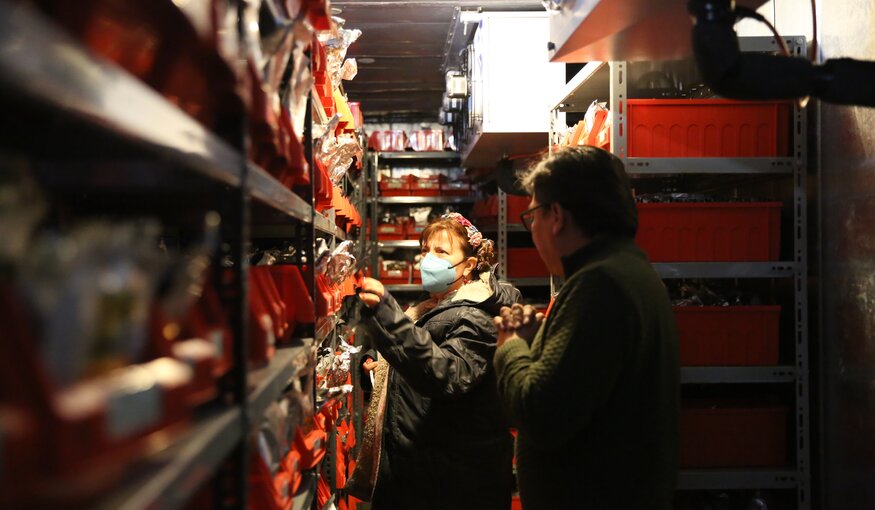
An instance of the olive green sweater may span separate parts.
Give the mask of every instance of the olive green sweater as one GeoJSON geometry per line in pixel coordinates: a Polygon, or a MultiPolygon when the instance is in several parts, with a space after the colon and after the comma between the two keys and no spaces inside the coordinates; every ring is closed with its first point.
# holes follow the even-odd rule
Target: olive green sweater
{"type": "Polygon", "coordinates": [[[517,466],[521,499],[525,510],[557,509],[594,510],[669,510],[676,482],[678,455],[679,366],[675,321],[665,287],[640,250],[627,238],[598,238],[563,261],[567,279],[531,346],[521,339],[510,340],[497,350],[495,358],[500,397],[511,421],[518,427],[517,466]]]}

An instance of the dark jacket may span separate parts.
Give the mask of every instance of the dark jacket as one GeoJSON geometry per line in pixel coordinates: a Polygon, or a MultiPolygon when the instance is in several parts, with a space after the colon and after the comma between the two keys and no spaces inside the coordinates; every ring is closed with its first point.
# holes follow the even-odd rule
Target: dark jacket
{"type": "Polygon", "coordinates": [[[531,346],[521,339],[510,340],[497,350],[495,361],[501,398],[510,419],[518,426],[517,466],[522,504],[526,510],[569,508],[584,510],[669,510],[676,481],[678,457],[679,363],[675,321],[666,290],[657,274],[630,238],[599,238],[563,261],[567,279],[531,346]]]}
{"type": "Polygon", "coordinates": [[[373,311],[373,316],[363,323],[372,342],[392,368],[387,391],[387,408],[383,431],[383,446],[373,502],[374,509],[508,510],[512,488],[512,439],[496,393],[496,381],[491,361],[495,352],[497,331],[492,320],[501,308],[519,301],[520,291],[507,284],[498,284],[493,276],[467,285],[413,322],[389,293],[373,311]]]}

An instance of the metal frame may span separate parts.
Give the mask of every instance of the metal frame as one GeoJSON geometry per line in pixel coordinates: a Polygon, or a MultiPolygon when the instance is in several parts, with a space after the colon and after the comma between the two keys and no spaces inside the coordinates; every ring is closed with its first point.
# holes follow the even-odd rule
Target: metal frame
{"type": "Polygon", "coordinates": [[[474,202],[477,198],[466,196],[437,196],[433,197],[425,196],[398,196],[396,197],[377,197],[377,203],[384,204],[417,205],[415,204],[469,204],[474,202]]]}
{"type": "MultiPolygon", "coordinates": [[[[794,384],[795,406],[794,418],[796,457],[795,471],[738,470],[734,471],[686,471],[681,473],[679,487],[683,490],[769,488],[796,488],[798,510],[809,510],[811,506],[810,444],[807,273],[808,269],[806,168],[807,162],[807,117],[797,104],[793,112],[794,153],[788,158],[626,158],[627,127],[625,113],[627,67],[625,62],[609,62],[605,71],[605,63],[594,62],[586,65],[567,85],[551,110],[551,118],[555,122],[558,111],[585,111],[591,101],[604,93],[606,77],[612,119],[611,144],[613,152],[624,160],[630,175],[723,174],[751,174],[786,175],[793,179],[792,213],[793,249],[791,260],[778,262],[734,263],[654,263],[654,267],[662,278],[792,278],[794,287],[794,365],[790,367],[682,367],[683,383],[717,384],[734,383],[771,383],[794,384]]],[[[772,52],[777,50],[777,43],[772,37],[746,37],[739,40],[742,51],[772,52]]],[[[806,41],[804,37],[790,37],[785,39],[795,56],[804,56],[806,41]]],[[[558,137],[551,130],[550,141],[558,137]]]]}
{"type": "MultiPolygon", "coordinates": [[[[114,65],[97,58],[30,7],[0,2],[0,88],[4,104],[12,99],[21,103],[24,116],[44,112],[66,118],[71,126],[85,126],[101,139],[68,149],[85,158],[106,154],[108,139],[120,153],[129,150],[133,157],[173,168],[161,176],[172,183],[191,185],[192,174],[207,183],[222,185],[223,241],[230,246],[231,281],[218,289],[230,311],[229,322],[233,335],[234,368],[224,381],[223,394],[215,409],[201,410],[191,429],[171,439],[168,446],[143,458],[141,464],[112,491],[93,504],[99,508],[176,508],[184,505],[199,488],[217,474],[223,478],[216,486],[219,504],[245,508],[248,497],[248,460],[251,455],[250,433],[269,404],[285,392],[288,382],[315,365],[309,339],[294,347],[280,348],[266,368],[248,371],[248,254],[252,236],[273,229],[285,238],[294,232],[299,264],[312,264],[316,231],[331,236],[333,243],[345,237],[330,218],[314,213],[312,185],[292,192],[244,156],[248,133],[245,115],[240,115],[223,133],[232,144],[213,134],[154,91],[114,65]],[[279,213],[276,226],[252,226],[252,210],[263,205],[279,213]]],[[[295,509],[312,506],[317,473],[307,473],[303,488],[295,499],[295,509]]],[[[312,163],[311,125],[314,102],[309,98],[304,141],[307,160],[312,163]]],[[[100,183],[87,174],[76,176],[78,186],[99,189],[100,183]]],[[[40,147],[28,145],[22,150],[38,157],[40,147]]],[[[128,175],[119,175],[118,180],[134,187],[128,175]]],[[[308,283],[311,294],[315,289],[312,271],[308,283]]]]}
{"type": "MultiPolygon", "coordinates": [[[[798,376],[796,383],[796,420],[797,436],[796,440],[797,472],[799,486],[798,495],[798,510],[809,510],[811,505],[810,407],[808,354],[809,346],[808,296],[807,279],[808,270],[807,219],[807,115],[796,103],[793,114],[794,142],[794,155],[796,162],[793,178],[794,255],[795,269],[794,279],[796,328],[795,329],[795,359],[798,376]]],[[[797,37],[788,42],[792,52],[798,57],[804,57],[807,50],[805,37],[797,37]]]]}
{"type": "Polygon", "coordinates": [[[498,212],[497,223],[498,227],[497,236],[498,264],[498,276],[507,276],[508,259],[507,258],[508,243],[507,226],[507,195],[500,187],[497,192],[498,194],[498,212]]]}

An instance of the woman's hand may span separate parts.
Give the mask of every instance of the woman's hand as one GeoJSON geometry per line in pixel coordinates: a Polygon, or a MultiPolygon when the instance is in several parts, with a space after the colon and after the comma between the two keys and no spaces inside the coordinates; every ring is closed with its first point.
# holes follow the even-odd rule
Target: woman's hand
{"type": "Polygon", "coordinates": [[[361,288],[359,294],[360,299],[370,308],[376,307],[380,302],[385,294],[385,288],[381,282],[372,278],[366,277],[363,278],[361,288]]]}
{"type": "Polygon", "coordinates": [[[362,364],[362,367],[365,373],[369,373],[375,369],[378,365],[377,361],[370,357],[366,357],[362,364]]]}
{"type": "Polygon", "coordinates": [[[498,330],[498,346],[500,346],[509,339],[517,337],[524,339],[527,343],[531,344],[544,318],[544,314],[539,312],[533,307],[529,305],[514,304],[512,307],[501,307],[500,316],[495,318],[495,323],[498,330]]]}

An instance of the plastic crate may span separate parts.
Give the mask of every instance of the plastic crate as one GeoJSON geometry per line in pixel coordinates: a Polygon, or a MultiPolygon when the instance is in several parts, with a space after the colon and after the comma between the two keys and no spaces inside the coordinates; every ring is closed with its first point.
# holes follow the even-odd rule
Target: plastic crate
{"type": "Polygon", "coordinates": [[[379,182],[380,195],[388,197],[395,196],[410,196],[410,186],[407,178],[401,178],[383,177],[379,182]]]}
{"type": "Polygon", "coordinates": [[[789,156],[789,126],[790,104],[786,102],[737,101],[724,99],[631,99],[627,101],[628,107],[628,130],[627,153],[629,157],[780,157],[789,156]]]}
{"type": "Polygon", "coordinates": [[[781,202],[741,203],[731,202],[727,203],[668,203],[638,204],[639,226],[636,242],[645,251],[652,262],[688,262],[771,261],[778,260],[780,255],[780,238],[781,202]]]}
{"type": "Polygon", "coordinates": [[[512,498],[511,506],[511,510],[523,510],[522,502],[521,501],[520,497],[517,495],[513,495],[512,498]]]}
{"type": "Polygon", "coordinates": [[[380,265],[379,281],[384,284],[407,284],[410,280],[410,271],[411,271],[409,263],[393,261],[382,261],[380,265]],[[395,268],[389,268],[389,264],[396,264],[395,268]]]}
{"type": "Polygon", "coordinates": [[[406,221],[405,223],[382,223],[377,226],[377,234],[378,240],[405,240],[407,233],[406,221]]]}
{"type": "Polygon", "coordinates": [[[533,277],[545,277],[549,276],[549,272],[546,267],[535,248],[509,248],[507,256],[507,273],[508,277],[524,278],[533,277]]]}
{"type": "Polygon", "coordinates": [[[677,325],[680,348],[680,363],[684,366],[739,366],[776,365],[779,360],[779,332],[781,306],[745,306],[711,307],[682,306],[674,308],[677,325]]]}
{"type": "Polygon", "coordinates": [[[680,416],[680,465],[685,468],[764,467],[777,467],[787,464],[787,408],[773,403],[762,403],[696,400],[683,402],[680,416]]]}
{"type": "Polygon", "coordinates": [[[445,181],[440,184],[440,194],[443,196],[468,196],[472,193],[471,183],[464,181],[445,181]]]}
{"type": "Polygon", "coordinates": [[[439,196],[441,193],[441,189],[440,176],[424,177],[419,178],[414,176],[408,176],[410,193],[413,196],[439,196]]]}

